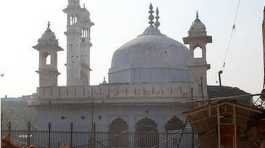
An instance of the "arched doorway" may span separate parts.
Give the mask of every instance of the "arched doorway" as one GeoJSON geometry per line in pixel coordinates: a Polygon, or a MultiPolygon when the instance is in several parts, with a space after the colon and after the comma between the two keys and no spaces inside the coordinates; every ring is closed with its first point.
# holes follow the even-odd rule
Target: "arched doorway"
{"type": "Polygon", "coordinates": [[[128,147],[128,126],[126,122],[122,119],[120,118],[118,118],[114,120],[111,124],[109,129],[110,137],[110,141],[111,147],[120,148],[124,148],[128,147]]]}
{"type": "Polygon", "coordinates": [[[180,119],[175,116],[174,116],[169,120],[168,121],[165,126],[166,133],[167,132],[171,132],[179,130],[183,128],[184,124],[180,119]]]}
{"type": "Polygon", "coordinates": [[[181,136],[181,132],[182,132],[184,131],[180,131],[184,126],[184,124],[180,119],[175,116],[174,116],[169,120],[168,120],[165,126],[166,134],[166,147],[175,147],[180,143],[181,143],[180,139],[179,139],[181,136]]]}
{"type": "Polygon", "coordinates": [[[136,123],[135,140],[135,146],[141,148],[149,148],[153,147],[158,148],[159,146],[159,134],[157,128],[157,124],[152,120],[148,118],[144,118],[136,123]]]}

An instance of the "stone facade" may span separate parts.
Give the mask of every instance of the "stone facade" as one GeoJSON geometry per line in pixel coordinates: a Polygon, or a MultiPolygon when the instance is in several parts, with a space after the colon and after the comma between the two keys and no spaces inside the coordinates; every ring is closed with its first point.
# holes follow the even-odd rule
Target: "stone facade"
{"type": "MultiPolygon", "coordinates": [[[[140,132],[139,129],[148,132],[156,132],[163,133],[169,130],[177,131],[183,128],[185,120],[181,112],[191,109],[191,104],[187,102],[192,99],[200,99],[208,97],[207,88],[207,70],[211,67],[206,61],[206,44],[211,42],[211,37],[206,35],[206,28],[202,23],[197,16],[189,32],[189,36],[184,39],[184,43],[190,44],[190,49],[178,42],[161,33],[159,29],[159,12],[157,8],[156,12],[156,16],[153,16],[153,7],[150,5],[149,25],[143,33],[135,39],[122,46],[113,54],[112,65],[109,72],[109,83],[105,82],[102,84],[94,86],[89,85],[90,75],[90,29],[93,24],[90,19],[90,15],[88,11],[85,7],[81,8],[78,0],[68,0],[68,6],[64,11],[67,15],[67,30],[65,33],[67,37],[67,86],[57,86],[57,75],[50,76],[50,74],[40,73],[40,87],[38,87],[37,92],[28,99],[29,106],[36,111],[35,126],[41,129],[46,129],[48,122],[52,123],[54,129],[59,130],[65,130],[69,129],[69,123],[74,122],[74,128],[78,131],[87,131],[91,130],[93,120],[96,124],[96,131],[101,132],[113,132],[112,126],[117,120],[124,124],[128,132],[140,132]],[[194,58],[194,50],[198,45],[202,50],[202,58],[194,58]]],[[[56,52],[60,50],[54,50],[52,58],[52,64],[57,73],[57,57],[56,52]]],[[[40,53],[40,63],[42,63],[42,48],[38,46],[34,46],[40,53]]],[[[190,129],[187,123],[186,129],[190,129]]],[[[44,65],[40,64],[40,69],[44,65]]]]}
{"type": "Polygon", "coordinates": [[[92,21],[90,19],[90,14],[86,8],[85,7],[81,8],[80,5],[80,0],[69,0],[69,2],[67,8],[63,10],[67,15],[67,32],[66,30],[65,34],[67,37],[67,65],[66,63],[67,71],[67,85],[69,86],[84,85],[89,85],[90,83],[90,48],[92,44],[91,45],[90,38],[90,28],[94,25],[92,21]]]}
{"type": "Polygon", "coordinates": [[[59,130],[68,130],[71,122],[73,122],[75,126],[76,131],[91,131],[91,119],[93,111],[94,113],[94,118],[96,125],[96,132],[110,132],[110,126],[114,120],[119,118],[125,121],[128,126],[128,131],[134,134],[136,124],[141,120],[147,118],[153,121],[157,125],[157,129],[159,133],[165,133],[167,129],[165,129],[167,122],[175,116],[181,120],[184,124],[185,119],[181,113],[188,110],[190,106],[181,104],[173,103],[147,104],[137,103],[139,104],[131,103],[118,103],[114,104],[104,103],[97,103],[94,107],[94,111],[92,105],[84,104],[80,105],[80,104],[55,105],[53,104],[47,105],[43,105],[36,108],[39,113],[36,118],[37,124],[40,129],[47,129],[48,122],[52,123],[54,129],[59,130]]]}
{"type": "Polygon", "coordinates": [[[50,26],[50,22],[47,29],[39,40],[37,45],[33,46],[39,53],[39,70],[36,72],[39,73],[39,85],[40,87],[44,87],[57,86],[57,77],[59,74],[57,67],[57,52],[63,50],[58,44],[58,40],[56,39],[55,34],[51,31],[50,26]]]}

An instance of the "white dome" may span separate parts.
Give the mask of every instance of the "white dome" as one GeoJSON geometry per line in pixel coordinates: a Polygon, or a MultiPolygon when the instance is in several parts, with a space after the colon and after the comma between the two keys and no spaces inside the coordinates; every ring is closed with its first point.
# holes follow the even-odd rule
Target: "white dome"
{"type": "Polygon", "coordinates": [[[112,62],[111,67],[109,71],[109,75],[110,83],[127,83],[150,82],[167,82],[186,81],[190,81],[190,71],[188,70],[187,65],[190,60],[190,58],[187,47],[173,39],[170,38],[165,35],[161,34],[159,30],[155,27],[149,26],[143,34],[121,46],[114,54],[112,58],[112,62]]]}

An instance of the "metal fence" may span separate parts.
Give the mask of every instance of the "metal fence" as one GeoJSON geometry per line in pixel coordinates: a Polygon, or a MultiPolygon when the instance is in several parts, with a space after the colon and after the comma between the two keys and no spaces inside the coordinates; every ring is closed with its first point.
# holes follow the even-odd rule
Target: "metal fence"
{"type": "Polygon", "coordinates": [[[8,130],[1,131],[1,136],[9,136],[12,142],[13,143],[22,146],[26,146],[33,145],[38,148],[61,148],[64,144],[71,148],[194,148],[194,137],[192,131],[178,131],[171,133],[130,133],[126,132],[121,135],[113,135],[113,133],[105,132],[91,132],[77,131],[73,131],[73,123],[69,131],[59,131],[51,130],[51,125],[50,123],[47,130],[31,130],[31,125],[32,124],[28,123],[28,130],[11,130],[11,124],[9,123],[8,130]]]}

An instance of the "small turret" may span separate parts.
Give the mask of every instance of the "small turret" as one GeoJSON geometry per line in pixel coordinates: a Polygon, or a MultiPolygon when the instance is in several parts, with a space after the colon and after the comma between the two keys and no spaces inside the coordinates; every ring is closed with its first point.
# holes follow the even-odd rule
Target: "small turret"
{"type": "Polygon", "coordinates": [[[193,96],[206,99],[208,97],[207,94],[208,94],[207,89],[207,70],[211,68],[209,64],[207,64],[206,57],[206,47],[207,43],[212,43],[212,37],[207,35],[206,28],[199,18],[199,16],[198,11],[196,14],[196,18],[190,28],[188,32],[189,37],[184,37],[183,40],[185,44],[189,44],[191,59],[190,65],[189,66],[192,72],[193,82],[194,84],[193,89],[194,87],[194,92],[193,96]]]}
{"type": "Polygon", "coordinates": [[[183,40],[185,44],[189,44],[190,46],[190,51],[193,61],[200,62],[202,63],[200,64],[206,64],[206,44],[208,43],[212,43],[212,37],[207,35],[206,27],[205,26],[201,21],[199,18],[199,15],[197,11],[196,16],[196,18],[190,28],[188,32],[189,37],[184,37],[183,40]],[[196,55],[197,49],[199,49],[198,53],[200,54],[198,55],[196,55]]]}
{"type": "Polygon", "coordinates": [[[50,23],[48,23],[48,26],[46,30],[42,36],[38,41],[38,44],[32,47],[37,50],[38,50],[39,54],[39,70],[36,72],[39,73],[39,86],[42,87],[53,86],[57,86],[57,77],[59,74],[57,67],[57,52],[63,50],[59,45],[55,35],[54,32],[51,31],[50,27],[50,23]]]}

